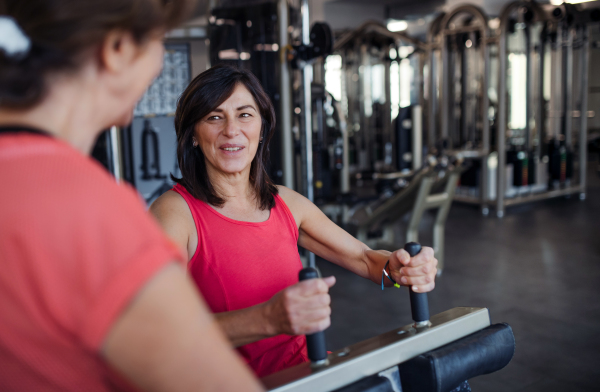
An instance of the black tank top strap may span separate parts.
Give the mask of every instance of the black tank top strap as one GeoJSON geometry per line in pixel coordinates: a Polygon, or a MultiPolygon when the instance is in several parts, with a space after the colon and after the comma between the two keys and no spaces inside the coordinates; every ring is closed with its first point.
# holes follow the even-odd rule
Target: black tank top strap
{"type": "Polygon", "coordinates": [[[48,132],[37,129],[32,127],[17,125],[12,126],[0,126],[0,135],[5,134],[15,134],[24,133],[41,135],[51,137],[51,136],[48,132]]]}

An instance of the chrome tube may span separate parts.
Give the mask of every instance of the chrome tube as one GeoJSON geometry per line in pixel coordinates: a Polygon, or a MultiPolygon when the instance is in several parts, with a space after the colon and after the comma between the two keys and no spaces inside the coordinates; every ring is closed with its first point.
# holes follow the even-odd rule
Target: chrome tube
{"type": "Polygon", "coordinates": [[[290,189],[294,189],[293,146],[292,120],[291,78],[289,66],[285,57],[286,46],[288,45],[288,32],[289,10],[287,0],[279,0],[278,6],[279,18],[279,26],[280,70],[280,114],[279,123],[281,128],[282,136],[281,144],[282,154],[283,184],[290,189]]]}

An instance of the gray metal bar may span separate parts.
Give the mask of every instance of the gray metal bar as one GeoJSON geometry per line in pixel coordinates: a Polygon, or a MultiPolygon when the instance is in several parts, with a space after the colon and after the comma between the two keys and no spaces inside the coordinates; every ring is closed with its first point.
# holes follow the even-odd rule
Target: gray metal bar
{"type": "Polygon", "coordinates": [[[581,188],[580,199],[585,199],[586,193],[586,184],[587,152],[587,137],[588,127],[587,123],[588,119],[588,81],[589,75],[588,71],[590,50],[589,45],[589,27],[585,24],[582,28],[582,35],[583,45],[581,49],[582,53],[580,64],[581,82],[581,89],[580,91],[581,97],[579,143],[579,158],[580,180],[579,184],[581,188]]]}
{"type": "MultiPolygon", "coordinates": [[[[444,255],[445,245],[445,224],[459,179],[459,173],[455,172],[449,175],[450,177],[446,185],[444,193],[445,198],[441,200],[434,224],[433,233],[433,247],[435,256],[438,261],[438,276],[443,271],[445,258],[444,255]]],[[[433,205],[431,201],[429,205],[433,205]]]]}
{"type": "MultiPolygon", "coordinates": [[[[360,47],[360,61],[358,87],[360,103],[360,124],[359,137],[362,141],[361,149],[358,153],[359,156],[358,163],[359,170],[374,169],[371,165],[372,162],[371,157],[371,134],[372,130],[369,125],[370,119],[365,116],[366,111],[367,97],[371,98],[371,92],[367,90],[372,86],[366,87],[364,82],[365,78],[365,73],[369,70],[370,62],[367,44],[362,43],[360,47]],[[364,153],[364,159],[362,162],[359,155],[364,153]]],[[[370,98],[369,102],[372,106],[372,101],[370,98]]]]}
{"type": "Polygon", "coordinates": [[[533,115],[534,101],[534,63],[533,54],[535,49],[533,42],[531,25],[525,32],[526,44],[526,73],[527,77],[526,86],[526,122],[525,127],[527,152],[529,153],[533,145],[533,133],[531,125],[531,120],[533,115]]]}
{"type": "MultiPolygon", "coordinates": [[[[507,118],[507,106],[506,97],[507,91],[506,82],[507,60],[507,37],[508,11],[501,21],[501,32],[498,51],[499,60],[498,93],[498,125],[496,133],[497,137],[496,145],[498,156],[496,198],[496,215],[500,218],[504,216],[504,200],[506,180],[505,172],[506,160],[506,152],[505,141],[507,118]]],[[[487,169],[487,161],[485,165],[487,169]]]]}
{"type": "MultiPolygon", "coordinates": [[[[546,47],[543,41],[539,40],[539,50],[536,56],[537,66],[539,70],[537,73],[538,77],[537,95],[536,116],[535,120],[537,137],[538,141],[536,148],[536,155],[541,161],[542,157],[542,146],[545,142],[546,125],[544,119],[544,107],[543,103],[544,91],[544,75],[547,71],[545,68],[545,52],[546,47]]],[[[535,182],[539,181],[537,178],[535,182]]]]}
{"type": "MultiPolygon", "coordinates": [[[[442,35],[442,60],[441,69],[442,67],[441,95],[440,99],[441,105],[441,117],[440,121],[441,131],[440,135],[442,140],[447,140],[449,136],[449,110],[448,106],[450,101],[449,96],[450,83],[449,60],[449,56],[447,44],[447,39],[445,35],[442,35]]],[[[447,147],[451,148],[454,146],[449,146],[447,147]]]]}
{"type": "Polygon", "coordinates": [[[435,58],[433,57],[437,55],[433,49],[433,44],[428,51],[428,64],[429,80],[428,115],[428,151],[432,153],[435,147],[436,129],[437,125],[436,123],[437,105],[437,70],[435,58]]]}
{"type": "Polygon", "coordinates": [[[567,37],[565,45],[562,49],[566,51],[565,56],[565,89],[564,93],[565,99],[563,116],[564,114],[565,138],[565,145],[568,151],[572,146],[572,134],[573,112],[573,42],[574,28],[569,28],[566,32],[567,37]]]}
{"type": "Polygon", "coordinates": [[[413,124],[412,129],[412,149],[413,155],[412,166],[412,170],[416,170],[420,168],[423,164],[423,159],[422,155],[423,149],[422,145],[423,137],[422,120],[422,116],[423,116],[421,107],[418,103],[413,106],[412,113],[412,120],[413,124]]]}
{"type": "Polygon", "coordinates": [[[123,177],[122,158],[122,145],[120,135],[120,129],[113,125],[110,129],[111,151],[111,157],[113,169],[113,174],[117,182],[121,182],[123,177]]]}
{"type": "MultiPolygon", "coordinates": [[[[305,163],[306,189],[306,196],[311,202],[314,201],[314,179],[312,146],[312,106],[311,87],[313,75],[313,68],[311,63],[305,63],[302,68],[303,90],[304,137],[305,151],[305,163]]],[[[305,46],[310,44],[310,32],[309,7],[308,0],[302,0],[301,10],[302,18],[302,42],[305,46]]],[[[315,256],[312,252],[308,252],[309,262],[310,267],[315,267],[315,256]]]]}
{"type": "Polygon", "coordinates": [[[407,230],[406,242],[418,242],[418,230],[423,214],[427,208],[427,198],[435,181],[434,177],[428,176],[423,178],[419,190],[411,216],[407,230]]]}
{"type": "Polygon", "coordinates": [[[550,115],[553,133],[554,133],[555,143],[557,143],[560,138],[562,113],[563,108],[562,101],[562,46],[563,34],[562,23],[559,23],[557,29],[557,40],[556,47],[551,52],[552,62],[551,64],[553,77],[551,79],[551,90],[550,101],[551,113],[550,115]]]}
{"type": "Polygon", "coordinates": [[[289,10],[287,0],[279,0],[278,4],[279,20],[280,64],[280,111],[281,115],[279,119],[282,135],[282,158],[283,180],[285,186],[294,190],[293,147],[292,120],[291,78],[289,66],[285,58],[286,47],[289,43],[288,38],[288,30],[289,10]]]}
{"type": "Polygon", "coordinates": [[[384,163],[387,168],[396,168],[395,163],[395,156],[398,155],[393,152],[395,150],[394,137],[394,133],[392,128],[391,109],[392,111],[391,102],[391,81],[390,68],[391,64],[389,60],[389,47],[386,47],[382,61],[384,65],[384,86],[385,102],[384,106],[383,139],[384,146],[382,146],[384,151],[384,163]],[[387,154],[385,147],[385,143],[392,143],[391,162],[385,162],[385,154],[387,154]]]}
{"type": "Polygon", "coordinates": [[[304,363],[266,377],[261,380],[267,390],[280,392],[297,391],[323,392],[337,389],[406,361],[419,355],[435,349],[490,326],[490,318],[488,308],[479,308],[459,307],[438,314],[430,318],[431,327],[423,329],[415,329],[412,324],[383,334],[332,353],[328,357],[330,364],[322,367],[311,367],[309,363],[304,363]]]}
{"type": "Polygon", "coordinates": [[[536,194],[532,194],[525,196],[518,197],[511,199],[507,199],[505,202],[505,206],[509,206],[521,204],[530,202],[571,195],[577,193],[583,192],[585,190],[580,186],[572,186],[565,188],[536,194]]]}
{"type": "Polygon", "coordinates": [[[482,32],[483,68],[482,95],[481,122],[482,120],[482,148],[484,152],[481,164],[481,181],[480,192],[482,208],[483,210],[487,211],[488,195],[488,179],[489,175],[488,168],[488,160],[490,149],[490,139],[489,104],[489,97],[488,93],[489,87],[489,70],[490,64],[489,46],[487,43],[488,31],[485,27],[482,32]]]}

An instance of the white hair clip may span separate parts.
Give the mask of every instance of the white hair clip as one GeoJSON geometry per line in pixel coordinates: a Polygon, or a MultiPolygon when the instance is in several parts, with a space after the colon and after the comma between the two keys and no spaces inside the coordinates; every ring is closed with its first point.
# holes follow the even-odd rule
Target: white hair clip
{"type": "Polygon", "coordinates": [[[27,55],[31,47],[31,41],[28,36],[24,33],[13,18],[8,16],[0,16],[0,50],[4,51],[8,57],[18,57],[27,55]]]}

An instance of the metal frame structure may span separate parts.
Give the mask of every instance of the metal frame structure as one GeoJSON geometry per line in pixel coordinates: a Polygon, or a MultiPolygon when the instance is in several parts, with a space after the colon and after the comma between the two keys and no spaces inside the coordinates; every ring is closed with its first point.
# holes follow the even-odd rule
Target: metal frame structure
{"type": "Polygon", "coordinates": [[[497,140],[498,164],[496,192],[496,215],[502,217],[507,206],[574,194],[579,194],[581,199],[585,198],[585,182],[587,157],[587,85],[589,56],[588,27],[586,22],[574,23],[565,16],[566,12],[577,13],[574,7],[566,10],[564,5],[560,7],[551,9],[552,16],[533,1],[517,1],[506,6],[501,16],[499,43],[499,100],[497,140]],[[527,149],[531,149],[532,134],[531,123],[535,122],[538,140],[536,148],[536,158],[540,159],[542,154],[542,144],[548,141],[544,139],[546,133],[551,134],[556,144],[563,137],[567,150],[573,146],[573,118],[579,113],[579,131],[578,150],[579,180],[577,184],[566,183],[564,187],[536,193],[531,192],[506,199],[506,138],[508,110],[507,99],[507,40],[510,18],[516,10],[519,14],[519,23],[526,23],[521,19],[524,12],[532,12],[533,18],[530,22],[542,22],[556,34],[556,42],[552,50],[552,61],[550,71],[544,65],[544,41],[540,46],[539,60],[533,58],[534,50],[531,43],[532,39],[528,36],[527,61],[527,69],[526,120],[527,149]],[[550,111],[546,114],[543,108],[543,80],[545,72],[551,72],[550,111]],[[577,79],[575,79],[573,38],[578,35],[581,42],[579,53],[577,79]],[[533,79],[537,76],[539,80],[538,102],[533,102],[535,98],[533,79]],[[579,107],[575,110],[574,91],[579,93],[578,99],[579,107]],[[562,19],[556,20],[557,14],[563,15],[562,19]]]}
{"type": "MultiPolygon", "coordinates": [[[[420,74],[424,59],[423,54],[426,48],[423,42],[403,32],[391,32],[379,22],[369,21],[342,36],[335,42],[334,53],[342,54],[342,67],[343,71],[342,82],[345,97],[354,97],[354,101],[350,99],[343,109],[347,109],[347,124],[358,124],[358,127],[349,126],[348,131],[351,135],[351,143],[355,141],[357,154],[353,171],[362,171],[366,170],[377,171],[393,171],[396,166],[395,141],[394,131],[392,127],[391,111],[390,66],[393,60],[389,56],[389,49],[410,46],[414,47],[414,52],[418,54],[418,63],[415,81],[417,96],[415,103],[420,104],[422,100],[421,88],[422,78],[420,74]],[[385,70],[384,97],[382,132],[382,143],[390,143],[392,148],[390,152],[392,160],[380,162],[372,156],[375,140],[375,136],[372,131],[374,126],[372,118],[365,117],[365,106],[368,102],[369,91],[364,91],[363,73],[366,67],[372,65],[370,58],[374,56],[368,51],[368,46],[364,41],[364,37],[379,37],[381,41],[389,40],[389,44],[380,49],[380,58],[376,59],[377,64],[383,64],[385,70]]],[[[416,159],[413,159],[413,169],[421,166],[420,154],[416,154],[416,159]],[[415,165],[416,160],[420,161],[415,165]]],[[[422,132],[420,128],[414,132],[418,132],[418,137],[413,138],[420,143],[422,132]]],[[[422,121],[416,121],[413,129],[422,126],[422,121]]],[[[421,119],[420,111],[414,113],[421,119]]]]}
{"type": "Polygon", "coordinates": [[[432,209],[437,209],[436,217],[434,221],[433,230],[433,245],[434,253],[438,261],[438,275],[441,275],[444,265],[445,224],[455,192],[456,187],[459,180],[459,171],[455,170],[449,173],[446,184],[442,192],[438,193],[432,193],[432,189],[437,179],[428,176],[423,178],[409,223],[407,231],[406,242],[418,242],[418,231],[420,222],[425,211],[432,209]]]}
{"type": "MultiPolygon", "coordinates": [[[[469,5],[462,5],[444,15],[440,22],[439,31],[432,44],[438,43],[441,47],[441,90],[438,98],[432,93],[430,97],[430,108],[436,108],[441,106],[440,131],[439,137],[449,144],[450,153],[461,155],[465,158],[481,160],[480,184],[478,197],[472,197],[461,195],[455,195],[455,200],[480,204],[485,215],[488,211],[488,199],[487,184],[488,180],[487,163],[490,152],[490,125],[488,117],[489,100],[488,95],[489,69],[489,52],[490,34],[488,26],[488,18],[480,7],[469,5]],[[481,146],[461,146],[457,149],[452,146],[453,142],[451,135],[458,133],[452,128],[456,127],[455,117],[453,112],[454,104],[451,87],[449,38],[464,33],[470,33],[473,37],[472,45],[475,46],[475,37],[479,32],[480,57],[480,80],[481,84],[479,88],[481,100],[479,113],[473,113],[477,118],[475,124],[480,123],[480,132],[481,146]],[[474,23],[457,27],[455,21],[459,15],[468,15],[474,23]],[[441,105],[433,101],[437,99],[441,105]]],[[[461,71],[462,85],[466,86],[467,79],[463,73],[465,66],[461,71]]],[[[435,76],[431,66],[429,80],[433,82],[435,76]]],[[[431,110],[430,115],[430,127],[435,115],[435,111],[431,110]]],[[[462,111],[462,126],[465,127],[465,110],[462,111]]],[[[463,110],[467,102],[462,102],[463,110]]]]}
{"type": "MultiPolygon", "coordinates": [[[[413,175],[407,188],[401,191],[385,202],[374,209],[367,207],[368,218],[358,225],[357,239],[365,243],[371,243],[375,241],[381,241],[391,245],[401,242],[394,238],[394,224],[410,210],[411,216],[407,229],[405,242],[418,242],[418,229],[425,211],[432,209],[438,209],[433,225],[433,247],[438,263],[438,276],[443,272],[444,263],[445,224],[453,199],[462,168],[459,166],[443,172],[427,167],[413,175]],[[368,231],[383,222],[383,237],[375,239],[368,239],[368,231]]],[[[391,173],[382,175],[389,178],[397,174],[391,173]]]]}

